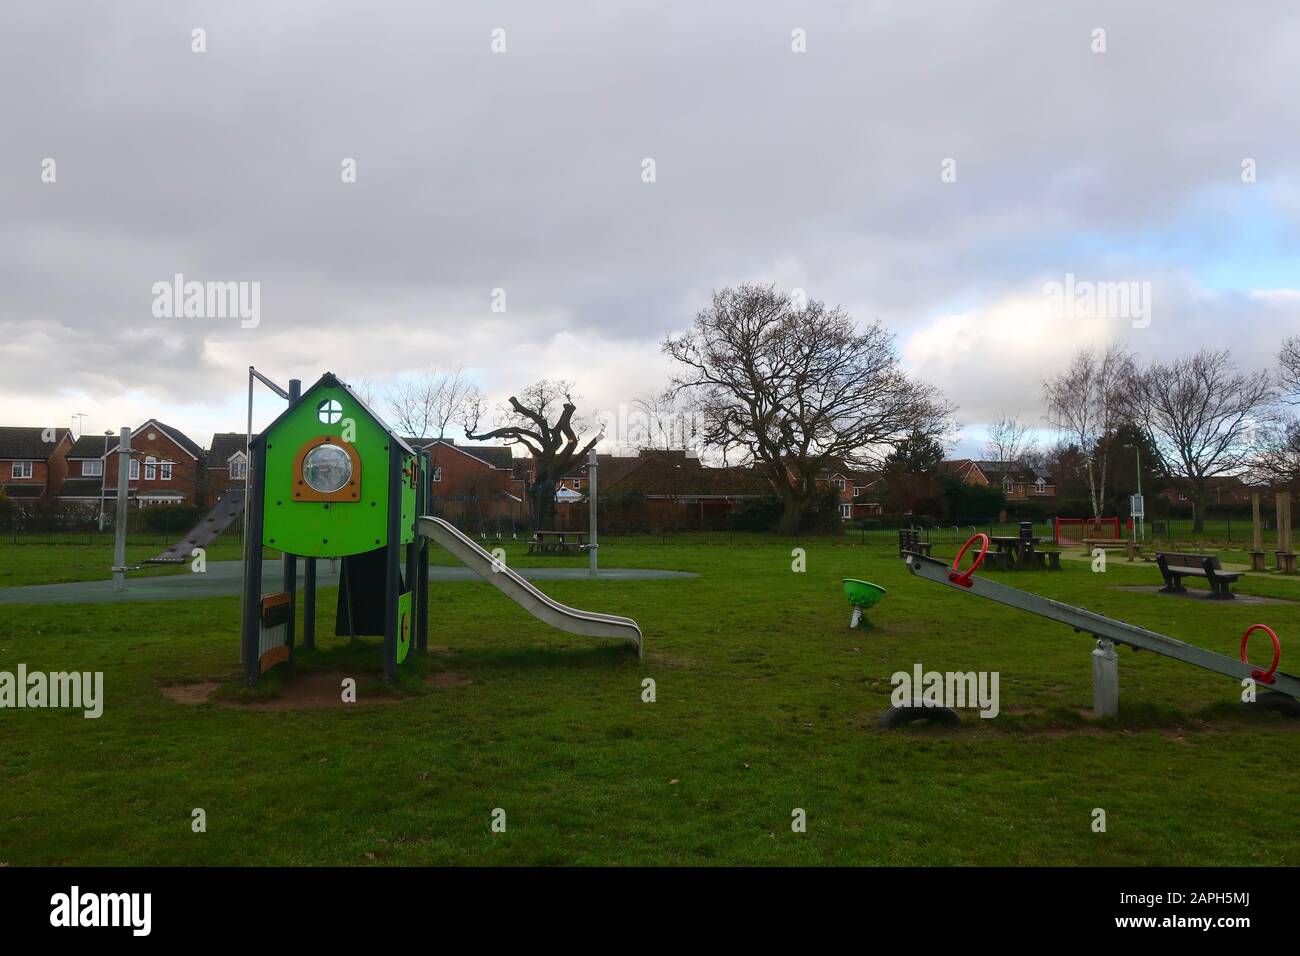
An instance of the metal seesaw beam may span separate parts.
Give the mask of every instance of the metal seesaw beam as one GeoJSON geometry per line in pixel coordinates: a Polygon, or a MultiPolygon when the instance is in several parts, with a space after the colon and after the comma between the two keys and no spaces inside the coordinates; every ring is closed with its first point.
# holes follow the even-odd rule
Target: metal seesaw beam
{"type": "MultiPolygon", "coordinates": [[[[1250,678],[1261,668],[1166,636],[1137,626],[976,576],[969,577],[969,587],[950,580],[951,567],[943,561],[910,552],[904,558],[912,574],[963,593],[968,593],[1067,625],[1080,632],[1087,632],[1099,639],[1150,651],[1240,680],[1250,678]]],[[[1273,673],[1274,683],[1260,686],[1300,699],[1300,677],[1277,670],[1273,673]]]]}

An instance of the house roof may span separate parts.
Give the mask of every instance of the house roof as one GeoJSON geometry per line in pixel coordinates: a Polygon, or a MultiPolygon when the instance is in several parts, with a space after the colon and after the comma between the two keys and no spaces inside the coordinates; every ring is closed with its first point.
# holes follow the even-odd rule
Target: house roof
{"type": "Polygon", "coordinates": [[[156,419],[150,419],[133,431],[133,435],[147,427],[151,422],[155,425],[197,460],[203,459],[205,450],[181,431],[156,419]]]}
{"type": "Polygon", "coordinates": [[[43,494],[44,486],[39,483],[0,483],[0,487],[10,499],[28,498],[38,498],[43,494]]]}
{"type": "Polygon", "coordinates": [[[643,451],[631,468],[612,480],[600,478],[602,490],[637,491],[649,497],[758,497],[773,494],[773,488],[767,477],[759,470],[747,467],[712,468],[703,466],[699,459],[687,457],[682,451],[643,451]]]}
{"type": "Polygon", "coordinates": [[[93,477],[91,478],[73,478],[65,480],[58,490],[58,498],[100,498],[103,486],[100,478],[93,477]]]}
{"type": "Polygon", "coordinates": [[[45,461],[51,457],[59,444],[70,431],[66,428],[54,428],[55,438],[53,443],[42,440],[47,428],[39,426],[2,426],[0,430],[0,459],[35,460],[45,461]]]}
{"type": "Polygon", "coordinates": [[[246,453],[246,432],[236,433],[214,433],[206,454],[206,463],[209,468],[223,468],[228,466],[229,459],[238,452],[242,451],[246,453]]]}
{"type": "Polygon", "coordinates": [[[83,434],[72,446],[66,457],[70,459],[96,459],[104,457],[105,447],[110,451],[117,447],[119,440],[117,435],[107,436],[107,447],[105,444],[106,436],[98,435],[83,434]]]}
{"type": "MultiPolygon", "coordinates": [[[[109,454],[116,449],[119,443],[119,436],[83,435],[72,446],[67,455],[71,459],[96,459],[105,457],[105,448],[109,454]]],[[[183,432],[152,417],[132,430],[132,437],[142,431],[151,423],[197,460],[204,459],[205,451],[183,432]]]]}
{"type": "Polygon", "coordinates": [[[424,450],[438,444],[454,449],[477,459],[494,468],[513,471],[515,459],[509,446],[499,445],[458,443],[453,440],[409,437],[405,439],[410,446],[424,450]]]}
{"type": "Polygon", "coordinates": [[[978,461],[974,463],[990,482],[995,484],[1000,483],[1007,478],[1019,482],[1032,482],[1041,477],[1046,481],[1051,481],[1050,476],[1039,472],[1032,467],[1015,462],[978,461]]]}
{"type": "MultiPolygon", "coordinates": [[[[606,484],[615,480],[637,465],[640,460],[640,456],[621,456],[597,453],[598,479],[599,483],[606,484]]],[[[575,462],[568,472],[564,475],[562,480],[569,480],[586,478],[589,468],[589,462],[584,458],[581,462],[575,462]]]]}

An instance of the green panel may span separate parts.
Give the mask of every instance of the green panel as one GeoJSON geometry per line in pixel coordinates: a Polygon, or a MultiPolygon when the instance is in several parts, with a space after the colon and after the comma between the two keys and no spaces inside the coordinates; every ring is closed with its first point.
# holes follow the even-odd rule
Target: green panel
{"type": "Polygon", "coordinates": [[[411,647],[414,630],[414,618],[412,612],[412,603],[413,591],[407,591],[399,596],[398,603],[398,637],[397,660],[399,664],[405,660],[411,647]]]}
{"type": "Polygon", "coordinates": [[[388,488],[389,439],[385,430],[343,388],[324,386],[311,389],[295,407],[267,433],[264,544],[302,556],[326,557],[359,554],[386,543],[388,488]],[[361,461],[360,499],[355,502],[294,502],[292,493],[300,477],[295,470],[295,458],[304,444],[326,433],[344,439],[350,436],[361,461]],[[330,399],[337,401],[343,410],[339,422],[325,424],[318,419],[318,405],[330,399]],[[354,423],[353,435],[344,433],[350,422],[354,423]]]}

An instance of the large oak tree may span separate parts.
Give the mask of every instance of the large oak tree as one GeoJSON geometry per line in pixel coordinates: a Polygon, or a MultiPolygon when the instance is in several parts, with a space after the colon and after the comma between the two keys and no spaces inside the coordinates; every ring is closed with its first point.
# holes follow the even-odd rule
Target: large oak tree
{"type": "Polygon", "coordinates": [[[700,411],[703,442],[726,453],[735,451],[764,470],[784,502],[781,530],[796,533],[804,512],[817,494],[817,480],[837,461],[861,467],[876,467],[896,444],[910,436],[946,434],[950,427],[948,405],[934,389],[909,377],[900,366],[891,335],[877,322],[860,327],[843,311],[814,300],[799,304],[773,286],[745,285],[715,291],[709,306],[699,312],[690,331],[666,339],[662,348],[679,366],[671,387],[692,392],[700,411]]]}

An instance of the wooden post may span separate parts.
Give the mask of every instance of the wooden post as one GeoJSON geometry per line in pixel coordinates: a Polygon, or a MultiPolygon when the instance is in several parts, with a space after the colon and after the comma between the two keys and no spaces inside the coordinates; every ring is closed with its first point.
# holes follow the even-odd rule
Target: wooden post
{"type": "Polygon", "coordinates": [[[1276,568],[1286,573],[1294,573],[1294,555],[1292,549],[1291,507],[1290,493],[1285,491],[1276,492],[1277,531],[1278,537],[1277,548],[1275,552],[1276,568]]]}
{"type": "Polygon", "coordinates": [[[1253,535],[1252,544],[1252,558],[1251,567],[1252,571],[1262,572],[1266,570],[1265,555],[1262,544],[1262,525],[1260,501],[1261,496],[1259,490],[1252,490],[1251,497],[1253,535]]]}

